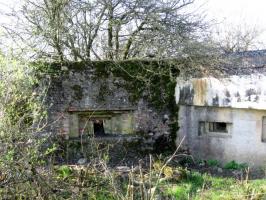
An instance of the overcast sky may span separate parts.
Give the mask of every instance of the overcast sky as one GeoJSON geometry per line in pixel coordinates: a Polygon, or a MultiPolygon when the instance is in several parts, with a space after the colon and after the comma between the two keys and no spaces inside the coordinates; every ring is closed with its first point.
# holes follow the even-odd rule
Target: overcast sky
{"type": "Polygon", "coordinates": [[[223,26],[228,27],[228,25],[235,26],[240,24],[245,25],[252,27],[255,27],[262,32],[260,39],[262,40],[266,40],[266,0],[195,0],[197,6],[201,6],[207,15],[209,19],[213,19],[217,20],[217,22],[222,23],[219,25],[223,26]]]}
{"type": "Polygon", "coordinates": [[[218,18],[230,21],[234,23],[238,23],[244,20],[249,21],[247,22],[259,24],[263,26],[265,26],[266,16],[265,7],[266,9],[266,1],[264,0],[196,0],[197,4],[203,4],[203,7],[208,11],[209,15],[218,18]]]}
{"type": "MultiPolygon", "coordinates": [[[[221,20],[227,20],[233,22],[239,22],[244,19],[250,22],[251,23],[255,23],[260,25],[266,27],[265,23],[266,19],[266,11],[265,13],[266,5],[266,0],[195,0],[195,4],[198,5],[202,5],[202,8],[207,11],[208,15],[213,17],[218,18],[221,20]]],[[[0,0],[0,10],[4,9],[4,5],[16,5],[23,1],[24,0],[0,0]]]]}
{"type": "MultiPolygon", "coordinates": [[[[254,24],[266,30],[266,0],[195,0],[195,6],[197,7],[201,6],[201,9],[206,11],[207,17],[216,19],[220,22],[233,23],[233,24],[242,23],[244,20],[248,24],[254,25],[254,24]]],[[[0,0],[0,10],[4,11],[6,5],[16,5],[23,1],[21,0],[0,0]]]]}
{"type": "MultiPolygon", "coordinates": [[[[196,8],[201,7],[200,10],[204,10],[207,15],[208,19],[214,19],[222,25],[228,27],[228,24],[236,25],[239,24],[245,24],[252,27],[256,26],[260,30],[265,32],[261,35],[260,40],[266,40],[266,0],[196,0],[194,5],[196,8]]],[[[0,11],[5,10],[5,5],[19,4],[23,0],[0,0],[0,11]]],[[[0,16],[0,21],[5,21],[7,20],[0,16]]]]}

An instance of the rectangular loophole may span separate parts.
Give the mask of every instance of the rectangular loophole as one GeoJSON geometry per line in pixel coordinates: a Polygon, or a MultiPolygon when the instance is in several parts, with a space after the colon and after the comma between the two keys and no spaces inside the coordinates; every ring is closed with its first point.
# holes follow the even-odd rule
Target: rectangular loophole
{"type": "MultiPolygon", "coordinates": [[[[199,121],[198,124],[198,136],[204,136],[209,137],[207,136],[214,137],[231,137],[231,135],[232,123],[228,122],[213,122],[203,121],[199,121]]],[[[266,124],[265,122],[265,126],[266,128],[266,124]]],[[[266,129],[265,132],[266,134],[266,129]]],[[[265,139],[266,141],[266,138],[265,139]]]]}
{"type": "Polygon", "coordinates": [[[104,136],[119,135],[134,134],[134,116],[132,111],[107,111],[101,110],[103,111],[96,111],[77,113],[78,119],[78,123],[79,127],[77,128],[79,132],[79,136],[100,136],[98,137],[104,136]]]}
{"type": "Polygon", "coordinates": [[[261,137],[262,142],[266,142],[266,116],[263,116],[262,123],[262,139],[261,137]]]}
{"type": "Polygon", "coordinates": [[[209,132],[225,133],[228,133],[228,124],[224,122],[209,122],[209,132]]]}

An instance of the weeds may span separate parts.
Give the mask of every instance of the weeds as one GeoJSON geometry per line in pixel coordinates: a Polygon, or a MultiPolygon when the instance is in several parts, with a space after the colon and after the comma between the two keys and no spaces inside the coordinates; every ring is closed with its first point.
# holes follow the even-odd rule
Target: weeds
{"type": "Polygon", "coordinates": [[[207,165],[213,167],[219,166],[220,164],[218,160],[210,159],[208,160],[207,161],[207,165]]]}
{"type": "Polygon", "coordinates": [[[245,163],[240,163],[240,164],[234,161],[234,160],[232,161],[231,161],[225,164],[224,167],[226,169],[228,169],[239,170],[248,168],[248,165],[245,163]]]}
{"type": "MultiPolygon", "coordinates": [[[[34,78],[30,76],[30,69],[26,66],[2,63],[0,74],[3,80],[0,84],[0,108],[1,112],[0,125],[0,140],[1,144],[0,159],[0,193],[1,199],[56,199],[129,200],[182,199],[265,199],[266,185],[265,180],[255,181],[238,181],[234,179],[217,178],[209,175],[192,172],[179,166],[170,165],[171,161],[177,156],[180,144],[172,155],[156,159],[150,155],[148,162],[140,161],[137,166],[126,166],[118,170],[107,165],[111,157],[109,145],[101,145],[92,138],[86,144],[81,141],[77,143],[58,142],[57,138],[51,138],[50,134],[42,135],[43,128],[47,125],[43,108],[43,100],[46,94],[46,90],[38,91],[38,95],[32,94],[32,90],[38,84],[34,78]],[[71,157],[75,157],[78,153],[88,161],[83,165],[70,165],[69,161],[71,157]],[[23,112],[19,109],[21,105],[23,112]],[[64,163],[59,162],[60,158],[64,163]]],[[[232,161],[226,167],[230,169],[241,169],[245,166],[232,161]]],[[[212,166],[219,164],[214,160],[210,160],[206,163],[212,166]]],[[[193,158],[187,156],[185,162],[195,163],[193,158]]]]}
{"type": "Polygon", "coordinates": [[[219,200],[221,199],[230,200],[254,199],[262,199],[266,198],[266,190],[265,183],[266,185],[266,180],[253,181],[245,182],[239,182],[235,179],[231,178],[225,178],[213,177],[207,174],[201,174],[193,172],[187,179],[178,184],[178,183],[174,185],[167,190],[167,193],[179,200],[185,200],[189,199],[202,200],[208,199],[211,200],[215,199],[219,200]]]}

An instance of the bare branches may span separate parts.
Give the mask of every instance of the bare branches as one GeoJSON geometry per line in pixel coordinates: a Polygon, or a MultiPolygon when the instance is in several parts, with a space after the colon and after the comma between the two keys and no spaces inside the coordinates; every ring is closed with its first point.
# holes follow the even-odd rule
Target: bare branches
{"type": "Polygon", "coordinates": [[[169,56],[176,56],[183,49],[178,47],[183,45],[183,41],[192,40],[195,38],[194,33],[198,34],[199,30],[204,24],[202,20],[198,20],[190,13],[183,11],[186,7],[193,3],[193,0],[171,0],[173,1],[157,0],[96,0],[92,1],[62,0],[26,0],[19,12],[14,13],[14,17],[17,19],[18,25],[8,27],[9,31],[17,34],[10,35],[15,40],[19,39],[23,45],[30,47],[35,46],[36,53],[35,57],[49,57],[60,61],[67,60],[90,60],[107,58],[113,60],[126,59],[136,57],[146,57],[148,52],[153,51],[156,57],[169,56]],[[26,36],[31,36],[30,40],[26,39],[26,36]],[[171,47],[172,51],[168,51],[171,47]]]}
{"type": "Polygon", "coordinates": [[[238,26],[228,25],[228,27],[218,31],[216,33],[214,36],[215,41],[222,50],[226,53],[236,52],[245,51],[253,49],[257,49],[257,45],[262,45],[258,43],[258,39],[262,32],[261,30],[254,26],[253,27],[244,23],[238,26]]]}

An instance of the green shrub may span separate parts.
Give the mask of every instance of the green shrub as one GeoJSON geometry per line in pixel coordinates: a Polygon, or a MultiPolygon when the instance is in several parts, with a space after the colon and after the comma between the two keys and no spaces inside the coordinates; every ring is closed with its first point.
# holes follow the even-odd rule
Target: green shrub
{"type": "Polygon", "coordinates": [[[174,186],[168,190],[168,194],[170,194],[170,195],[175,197],[175,199],[184,200],[188,199],[189,195],[189,193],[191,186],[190,184],[181,184],[183,185],[178,185],[174,186]]]}
{"type": "Polygon", "coordinates": [[[245,163],[240,163],[240,164],[233,160],[229,162],[224,165],[224,169],[231,169],[235,170],[244,169],[248,167],[249,166],[245,163]]]}
{"type": "Polygon", "coordinates": [[[57,170],[57,171],[59,175],[59,177],[64,179],[69,177],[72,173],[72,170],[69,166],[64,165],[60,166],[57,170]]]}
{"type": "Polygon", "coordinates": [[[216,167],[214,166],[219,166],[219,161],[218,160],[210,159],[208,160],[207,161],[207,165],[209,166],[216,167]]]}
{"type": "Polygon", "coordinates": [[[51,142],[48,142],[48,137],[46,136],[41,137],[44,131],[46,115],[44,101],[45,95],[47,91],[47,86],[41,89],[37,87],[39,83],[34,74],[34,69],[28,64],[19,62],[0,56],[0,75],[1,79],[0,86],[0,141],[1,148],[0,155],[0,171],[4,178],[5,179],[1,182],[0,197],[6,199],[27,199],[28,197],[37,198],[41,186],[41,182],[44,182],[39,172],[39,169],[44,169],[46,162],[44,159],[50,157],[52,148],[49,150],[51,142]]]}

